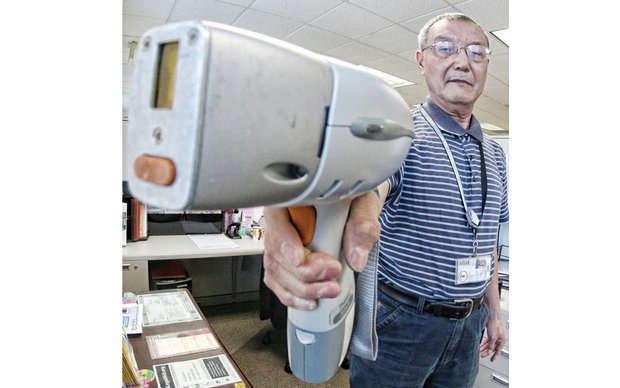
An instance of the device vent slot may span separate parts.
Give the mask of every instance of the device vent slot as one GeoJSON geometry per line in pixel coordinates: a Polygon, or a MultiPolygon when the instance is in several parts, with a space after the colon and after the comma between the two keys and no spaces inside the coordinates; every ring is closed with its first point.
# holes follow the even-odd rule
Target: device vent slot
{"type": "Polygon", "coordinates": [[[339,189],[342,184],[342,180],[337,180],[332,183],[332,184],[325,192],[318,197],[318,199],[325,199],[331,196],[339,189]]]}

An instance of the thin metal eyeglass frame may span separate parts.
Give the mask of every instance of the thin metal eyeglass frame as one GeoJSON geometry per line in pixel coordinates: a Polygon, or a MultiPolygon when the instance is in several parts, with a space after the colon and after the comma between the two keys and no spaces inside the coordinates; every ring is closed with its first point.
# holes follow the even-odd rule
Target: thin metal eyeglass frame
{"type": "Polygon", "coordinates": [[[477,62],[481,62],[485,60],[490,56],[492,51],[487,47],[481,44],[472,44],[465,46],[460,46],[451,42],[456,47],[456,51],[452,54],[446,56],[446,55],[437,52],[436,45],[442,43],[446,43],[442,41],[443,42],[437,42],[420,50],[423,51],[429,48],[433,48],[433,51],[440,57],[444,58],[448,58],[454,55],[458,55],[461,49],[465,49],[467,57],[477,62]],[[469,46],[480,46],[484,48],[486,53],[485,57],[481,59],[477,59],[471,56],[468,50],[469,46]]]}

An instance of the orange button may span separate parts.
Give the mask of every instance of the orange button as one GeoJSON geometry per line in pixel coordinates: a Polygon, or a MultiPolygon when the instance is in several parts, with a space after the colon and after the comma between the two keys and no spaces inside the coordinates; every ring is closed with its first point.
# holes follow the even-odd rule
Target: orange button
{"type": "Polygon", "coordinates": [[[289,213],[293,224],[297,230],[303,245],[309,245],[313,241],[314,237],[317,218],[316,209],[312,206],[294,206],[288,208],[289,213]]]}
{"type": "Polygon", "coordinates": [[[140,179],[156,184],[168,186],[172,184],[176,177],[176,170],[174,162],[167,158],[146,155],[142,155],[136,159],[134,163],[134,174],[140,179]]]}

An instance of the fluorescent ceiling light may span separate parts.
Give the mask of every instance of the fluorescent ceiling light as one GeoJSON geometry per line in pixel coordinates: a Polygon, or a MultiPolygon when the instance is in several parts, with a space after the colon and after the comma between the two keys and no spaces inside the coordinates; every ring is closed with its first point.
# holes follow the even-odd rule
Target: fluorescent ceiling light
{"type": "Polygon", "coordinates": [[[369,72],[374,74],[394,88],[402,87],[403,86],[414,85],[415,83],[392,75],[387,73],[382,72],[378,70],[361,65],[357,66],[369,72]]]}
{"type": "Polygon", "coordinates": [[[508,28],[504,29],[495,31],[491,31],[491,35],[492,34],[505,44],[505,45],[509,47],[510,34],[508,28]]]}
{"type": "Polygon", "coordinates": [[[494,132],[505,132],[506,130],[502,128],[489,123],[481,123],[481,127],[486,130],[494,132]]]}

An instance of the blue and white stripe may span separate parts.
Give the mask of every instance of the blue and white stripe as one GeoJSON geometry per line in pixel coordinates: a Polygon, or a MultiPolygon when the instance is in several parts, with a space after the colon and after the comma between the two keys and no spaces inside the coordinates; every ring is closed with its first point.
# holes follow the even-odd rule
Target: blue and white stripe
{"type": "MultiPolygon", "coordinates": [[[[450,162],[439,138],[421,114],[418,108],[412,114],[416,137],[412,143],[409,154],[398,172],[389,179],[390,191],[380,219],[382,229],[378,273],[379,280],[411,294],[437,300],[478,297],[483,294],[488,282],[455,285],[455,263],[457,259],[471,256],[473,252],[473,232],[467,221],[459,190],[450,162]]],[[[477,234],[478,245],[478,255],[492,254],[496,242],[499,223],[508,222],[507,185],[505,155],[500,145],[492,139],[483,135],[478,121],[473,117],[470,130],[464,131],[461,127],[429,100],[425,106],[442,131],[453,155],[462,183],[467,205],[475,211],[481,219],[477,234]],[[487,199],[482,217],[482,191],[479,140],[483,140],[483,148],[487,173],[487,199]]]]}

